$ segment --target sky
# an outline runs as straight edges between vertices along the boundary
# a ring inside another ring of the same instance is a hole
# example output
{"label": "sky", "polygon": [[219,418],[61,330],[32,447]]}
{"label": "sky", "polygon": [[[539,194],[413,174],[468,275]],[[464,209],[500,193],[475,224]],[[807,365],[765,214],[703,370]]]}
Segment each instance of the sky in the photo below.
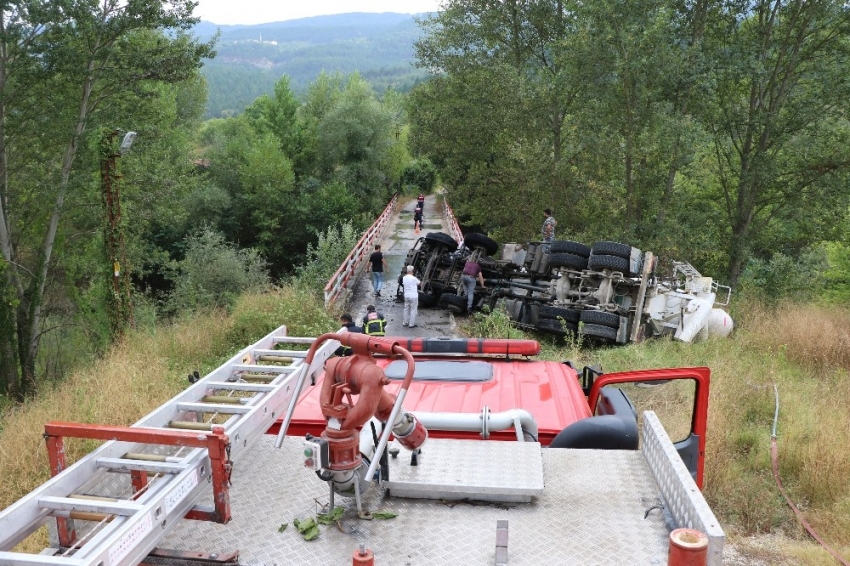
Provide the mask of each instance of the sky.
{"label": "sky", "polygon": [[380,13],[384,12],[407,13],[416,13],[437,11],[441,0],[198,0],[198,5],[193,12],[195,16],[218,25],[229,25],[242,24],[249,25],[289,20],[314,16],[356,12]]}

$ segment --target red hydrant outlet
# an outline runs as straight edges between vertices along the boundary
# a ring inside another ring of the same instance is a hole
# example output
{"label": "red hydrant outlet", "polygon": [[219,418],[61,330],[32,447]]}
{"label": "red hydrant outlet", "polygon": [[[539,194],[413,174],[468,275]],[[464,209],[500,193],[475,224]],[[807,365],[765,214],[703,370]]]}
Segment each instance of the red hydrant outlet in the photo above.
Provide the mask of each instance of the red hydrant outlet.
{"label": "red hydrant outlet", "polygon": [[364,544],[361,544],[358,549],[354,551],[352,558],[352,566],[375,566],[373,551],[366,549]]}
{"label": "red hydrant outlet", "polygon": [[670,542],[668,557],[668,566],[706,566],[708,555],[708,537],[700,531],[694,529],[684,528],[680,528],[672,531],[669,536]]}

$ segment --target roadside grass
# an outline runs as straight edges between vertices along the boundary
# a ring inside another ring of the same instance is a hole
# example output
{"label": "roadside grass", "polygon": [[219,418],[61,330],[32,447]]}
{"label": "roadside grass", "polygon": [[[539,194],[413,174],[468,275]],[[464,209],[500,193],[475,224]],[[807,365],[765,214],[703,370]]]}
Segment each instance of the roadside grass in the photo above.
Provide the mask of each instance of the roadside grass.
{"label": "roadside grass", "polygon": [[[780,533],[790,538],[782,544],[782,553],[802,564],[835,564],[835,560],[809,539],[776,487],[771,468],[771,436],[776,405],[774,383],[779,397],[777,432],[780,478],[795,504],[801,509],[812,526],[837,552],[850,556],[850,310],[807,304],[786,304],[769,307],[759,304],[738,304],[735,313],[737,329],[732,337],[685,344],[669,339],[653,339],[640,344],[592,349],[573,340],[560,340],[547,335],[533,335],[541,342],[543,359],[570,360],[578,367],[599,364],[607,372],[669,367],[708,366],[712,371],[704,494],[727,532],[736,540],[766,533]],[[479,325],[463,327],[468,336],[488,327]],[[770,554],[774,550],[761,548],[759,552]]]}
{"label": "roadside grass", "polygon": [[[287,324],[290,335],[314,336],[335,328],[334,319],[326,313],[319,297],[300,288],[286,286],[267,293],[242,296],[229,313],[221,311],[195,315],[166,326],[150,327],[128,333],[125,340],[114,346],[101,358],[52,387],[44,387],[36,397],[17,407],[6,408],[0,416],[0,509],[5,508],[50,478],[43,432],[45,422],[62,421],[119,425],[130,425],[190,385],[185,375],[197,369],[204,376],[242,348],[283,324]],[[69,465],[96,447],[98,443],[66,438],[66,456]],[[20,552],[38,552],[48,545],[46,529],[42,528],[17,547]]]}

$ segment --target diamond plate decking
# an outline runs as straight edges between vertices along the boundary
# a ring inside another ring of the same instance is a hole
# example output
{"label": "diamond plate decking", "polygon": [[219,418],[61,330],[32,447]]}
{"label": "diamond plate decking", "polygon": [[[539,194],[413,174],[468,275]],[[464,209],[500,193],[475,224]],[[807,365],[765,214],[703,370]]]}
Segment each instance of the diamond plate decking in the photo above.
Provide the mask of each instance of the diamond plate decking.
{"label": "diamond plate decking", "polygon": [[[497,520],[509,521],[508,563],[512,565],[559,565],[666,564],[668,530],[659,509],[659,492],[641,452],[541,449],[545,491],[529,503],[452,502],[396,498],[374,489],[367,495],[367,509],[397,512],[395,519],[364,521],[357,518],[354,500],[336,495],[336,504],[347,508],[339,526],[322,526],[320,538],[306,543],[292,526],[292,519],[314,517],[320,504],[328,503],[328,486],[301,465],[301,442],[289,437],[280,451],[273,448],[273,438],[264,437],[242,457],[234,471],[232,492],[233,520],[227,526],[183,520],[159,546],[166,548],[211,552],[240,550],[240,565],[350,565],[351,555],[361,541],[375,553],[376,565],[393,565],[494,564]],[[465,441],[426,442],[420,468],[456,458]],[[527,462],[507,460],[493,473],[502,475],[527,466]],[[410,460],[403,451],[393,466],[406,465]],[[282,533],[280,525],[290,524]],[[455,480],[447,475],[446,484]]]}

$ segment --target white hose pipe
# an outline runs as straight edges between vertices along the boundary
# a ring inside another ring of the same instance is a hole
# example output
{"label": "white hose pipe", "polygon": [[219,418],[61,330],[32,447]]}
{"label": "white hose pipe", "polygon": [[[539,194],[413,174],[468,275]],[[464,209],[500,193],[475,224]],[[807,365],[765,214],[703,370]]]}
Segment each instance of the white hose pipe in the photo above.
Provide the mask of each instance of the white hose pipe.
{"label": "white hose pipe", "polygon": [[538,427],[531,413],[522,409],[514,409],[491,414],[488,407],[484,407],[480,413],[418,412],[412,412],[428,430],[480,432],[485,439],[489,436],[489,432],[504,430],[511,428],[515,428],[518,441],[524,441],[523,433],[526,432],[538,438]]}

